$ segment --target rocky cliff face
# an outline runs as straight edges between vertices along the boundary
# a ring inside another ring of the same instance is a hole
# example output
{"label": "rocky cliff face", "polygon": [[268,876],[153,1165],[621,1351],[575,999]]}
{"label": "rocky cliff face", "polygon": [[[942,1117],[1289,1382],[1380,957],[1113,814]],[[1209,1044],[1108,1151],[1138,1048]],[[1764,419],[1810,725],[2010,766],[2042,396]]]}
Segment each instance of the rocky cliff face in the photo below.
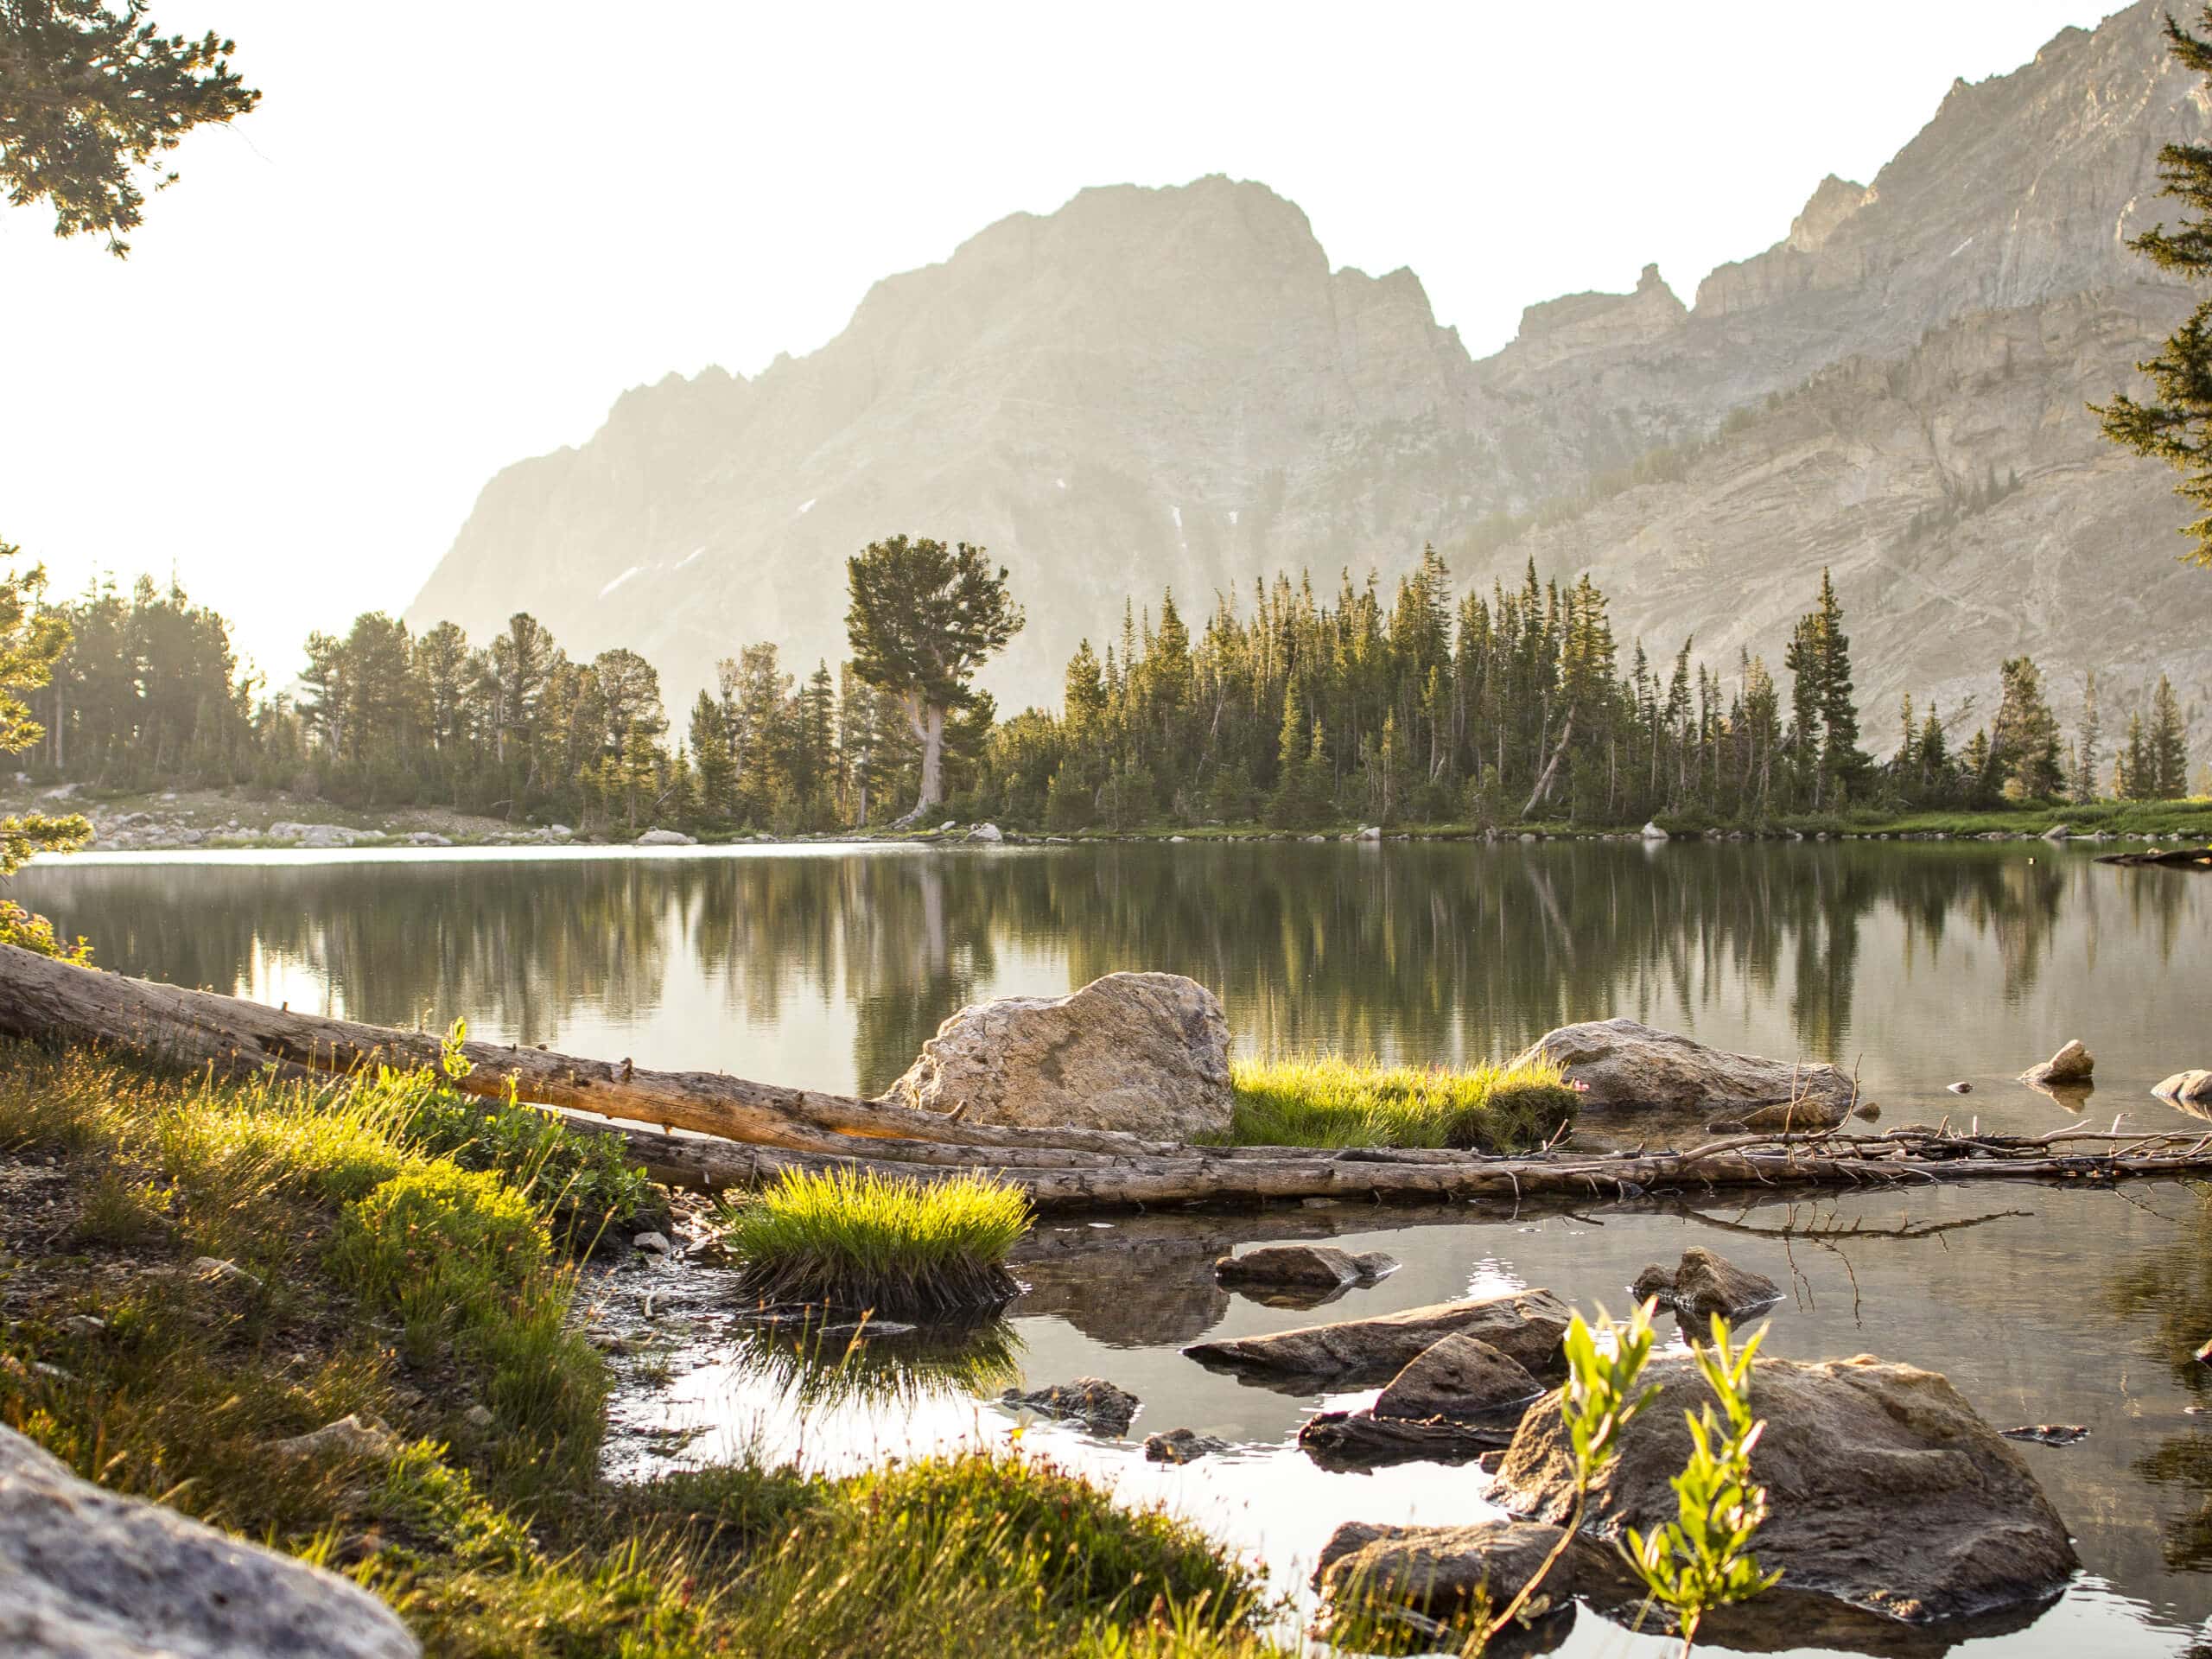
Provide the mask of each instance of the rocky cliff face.
{"label": "rocky cliff face", "polygon": [[[1868,694],[1986,692],[1999,654],[2031,651],[2063,688],[2092,666],[2132,682],[2166,667],[2197,695],[2212,686],[2198,640],[2212,614],[2212,578],[2173,566],[2180,512],[2161,470],[2107,453],[2082,404],[2118,387],[2185,304],[2123,245],[2161,212],[2153,161],[2161,143],[2212,135],[2212,110],[2164,54],[2156,7],[2138,4],[2092,31],[2068,29],[2014,74],[1954,89],[1927,127],[1868,186],[1828,178],[1774,247],[1708,276],[1687,308],[1649,268],[1630,296],[1580,295],[1530,307],[1511,346],[1472,362],[1411,274],[1332,270],[1302,213],[1262,186],[1211,177],[1176,189],[1094,188],[1050,216],[1015,215],[976,235],[943,264],[880,282],[830,346],[747,380],[716,371],[626,393],[588,444],[515,465],[495,478],[409,614],[419,623],[450,615],[480,635],[526,606],[575,650],[635,645],[681,690],[746,639],[777,639],[800,664],[842,654],[842,558],[871,538],[901,529],[983,543],[1009,566],[1032,621],[994,677],[1003,700],[1051,698],[1077,637],[1113,631],[1125,598],[1149,601],[1166,584],[1194,608],[1281,567],[1404,569],[1431,538],[1479,582],[1525,563],[1566,577],[1588,568],[1615,598],[1617,628],[1669,653],[1687,633],[1718,664],[1745,645],[1778,661],[1782,634],[1827,563],[1838,570]],[[1608,494],[1562,524],[1558,505],[1663,444],[1689,454],[1662,483]],[[1500,546],[1494,517],[1549,504],[1548,527]]]}

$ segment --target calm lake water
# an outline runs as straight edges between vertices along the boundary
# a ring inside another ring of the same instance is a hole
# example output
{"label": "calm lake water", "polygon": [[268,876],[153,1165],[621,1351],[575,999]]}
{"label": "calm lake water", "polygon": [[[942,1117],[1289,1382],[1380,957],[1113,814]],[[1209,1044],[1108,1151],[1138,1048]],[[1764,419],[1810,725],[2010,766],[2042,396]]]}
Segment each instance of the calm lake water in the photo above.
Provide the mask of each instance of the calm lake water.
{"label": "calm lake water", "polygon": [[[1328,1048],[1446,1063],[1510,1052],[1553,1025],[1622,1013],[1731,1048],[1854,1065],[1888,1123],[1951,1115],[2016,1131],[2057,1128],[2078,1114],[2009,1079],[2075,1035],[2096,1052],[2100,1087],[2078,1116],[2184,1123],[2146,1090],[2170,1071],[2211,1063],[2212,880],[2175,871],[2113,869],[2042,845],[1850,843],[1774,845],[1196,844],[980,851],[869,848],[89,856],[35,865],[12,894],[94,940],[105,965],[377,1022],[440,1023],[462,1013],[480,1035],[845,1090],[883,1088],[948,1013],[982,996],[1064,990],[1116,968],[1174,969],[1216,987],[1245,1052]],[[1363,1475],[1322,1471],[1292,1444],[1309,1413],[1371,1395],[1281,1394],[1204,1371],[1178,1351],[1203,1335],[1251,1332],[1528,1284],[1620,1308],[1637,1268],[1702,1243],[1788,1286],[1768,1351],[1810,1358],[1870,1351],[1944,1371],[1993,1424],[2082,1423],[2092,1433],[2075,1446],[2020,1448],[2076,1534],[2086,1573],[2063,1601],[2021,1630],[1895,1647],[1999,1656],[2212,1653],[2212,1373],[2189,1356],[2212,1330],[2212,1219],[2188,1185],[2162,1181],[2106,1192],[1993,1184],[1768,1202],[1642,1202],[1577,1213],[1335,1209],[1046,1223],[1017,1270],[1033,1288],[981,1344],[905,1365],[882,1344],[874,1390],[754,1342],[667,1268],[626,1269],[604,1281],[610,1312],[658,1290],[675,1383],[621,1401],[618,1456],[639,1465],[671,1425],[698,1432],[681,1455],[706,1459],[753,1442],[834,1466],[931,1446],[1005,1440],[1017,1426],[989,1400],[1004,1383],[1108,1376],[1146,1402],[1128,1441],[1098,1441],[1061,1426],[1031,1425],[1024,1437],[1136,1497],[1160,1497],[1266,1560],[1290,1588],[1338,1521],[1464,1520],[1489,1513],[1479,1472],[1416,1463]],[[1211,1259],[1243,1241],[1325,1236],[1398,1255],[1402,1270],[1315,1315],[1266,1307],[1214,1286]],[[1178,1469],[1143,1462],[1141,1435],[1185,1424],[1236,1442],[1236,1452]],[[1665,1653],[1668,1644],[1586,1615],[1560,1651],[1584,1656]]]}

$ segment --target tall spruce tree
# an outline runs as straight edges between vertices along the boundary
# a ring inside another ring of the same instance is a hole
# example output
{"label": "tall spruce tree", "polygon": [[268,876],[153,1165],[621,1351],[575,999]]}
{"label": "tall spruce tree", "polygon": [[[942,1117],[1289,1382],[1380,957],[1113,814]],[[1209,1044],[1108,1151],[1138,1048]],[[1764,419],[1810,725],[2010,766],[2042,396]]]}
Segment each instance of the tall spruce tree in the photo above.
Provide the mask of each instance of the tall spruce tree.
{"label": "tall spruce tree", "polygon": [[2167,677],[2162,673],[2153,695],[2152,719],[2147,740],[2148,795],[2156,799],[2179,799],[2188,793],[2188,746],[2186,728],[2177,696]]}

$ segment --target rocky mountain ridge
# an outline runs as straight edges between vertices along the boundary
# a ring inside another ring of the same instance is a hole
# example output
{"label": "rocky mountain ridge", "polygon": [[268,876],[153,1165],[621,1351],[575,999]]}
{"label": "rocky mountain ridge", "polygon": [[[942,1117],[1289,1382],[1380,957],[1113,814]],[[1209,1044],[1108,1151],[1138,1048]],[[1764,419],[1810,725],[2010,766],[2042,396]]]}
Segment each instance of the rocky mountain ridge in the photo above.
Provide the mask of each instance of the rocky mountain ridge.
{"label": "rocky mountain ridge", "polygon": [[[745,639],[776,639],[798,664],[842,655],[842,557],[895,528],[982,542],[1009,566],[1032,621],[989,681],[1005,702],[1052,699],[1076,639],[1114,632],[1125,600],[1154,602],[1164,585],[1198,608],[1279,569],[1402,570],[1433,539],[1464,581],[1591,570],[1614,601],[1617,632],[1669,655],[1687,634],[1723,669],[1745,647],[1778,664],[1783,632],[1828,563],[1838,570],[1870,703],[1908,688],[1953,704],[1993,688],[1998,653],[2032,652],[2063,693],[2094,667],[2126,690],[2168,670],[2191,699],[2212,695],[2212,665],[2196,645],[2212,617],[2212,578],[2174,566],[2182,515],[2162,469],[2107,452],[2082,404],[2120,386],[2187,302],[2124,246],[2160,213],[2154,159],[2162,143],[2212,136],[2212,105],[2165,54],[2155,5],[2137,4],[2093,30],[2067,29],[2014,73],[1954,88],[1927,127],[1866,186],[1829,177],[1773,247],[1707,275],[1687,308],[1649,267],[1630,295],[1574,295],[1530,307],[1512,344],[1478,361],[1435,319],[1416,276],[1332,269],[1301,211],[1262,186],[1210,176],[1181,188],[1086,189],[1055,213],[1001,219],[937,265],[879,282],[837,340],[748,379],[715,371],[625,393],[589,443],[514,465],[493,480],[409,618],[455,618],[480,637],[527,607],[575,651],[632,644],[685,694]],[[1616,490],[1618,474],[1663,446],[1677,456],[1661,480]]]}

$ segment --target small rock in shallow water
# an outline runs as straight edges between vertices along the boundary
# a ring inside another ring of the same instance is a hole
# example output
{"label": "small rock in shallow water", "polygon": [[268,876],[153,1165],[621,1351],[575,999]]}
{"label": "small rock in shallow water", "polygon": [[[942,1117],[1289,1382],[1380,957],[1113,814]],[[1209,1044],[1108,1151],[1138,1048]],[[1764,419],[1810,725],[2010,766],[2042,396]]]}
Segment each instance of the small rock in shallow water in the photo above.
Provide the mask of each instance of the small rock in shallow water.
{"label": "small rock in shallow water", "polygon": [[1145,1456],[1148,1461],[1178,1464],[1188,1463],[1198,1458],[1229,1449],[1229,1443],[1217,1438],[1200,1434],[1185,1427],[1147,1437],[1144,1444]]}
{"label": "small rock in shallow water", "polygon": [[1957,1095],[1966,1095],[1973,1092],[1973,1084],[1965,1081],[1959,1081],[1948,1085],[1948,1090]]}
{"label": "small rock in shallow water", "polygon": [[1101,1378],[1079,1376],[1070,1384],[1052,1386],[1027,1394],[1010,1388],[1001,1396],[1002,1403],[1027,1408],[1048,1416],[1077,1421],[1095,1433],[1116,1436],[1126,1433],[1140,1404],[1138,1397]]}
{"label": "small rock in shallow water", "polygon": [[650,1250],[664,1255],[671,1255],[672,1248],[668,1239],[657,1230],[638,1234],[633,1238],[633,1246],[641,1250]]}
{"label": "small rock in shallow water", "polygon": [[2014,1427],[2000,1431],[2004,1438],[2018,1441],[2026,1441],[2051,1446],[2065,1446],[2075,1443],[2088,1437],[2090,1431],[2086,1426],[2044,1424]]}

